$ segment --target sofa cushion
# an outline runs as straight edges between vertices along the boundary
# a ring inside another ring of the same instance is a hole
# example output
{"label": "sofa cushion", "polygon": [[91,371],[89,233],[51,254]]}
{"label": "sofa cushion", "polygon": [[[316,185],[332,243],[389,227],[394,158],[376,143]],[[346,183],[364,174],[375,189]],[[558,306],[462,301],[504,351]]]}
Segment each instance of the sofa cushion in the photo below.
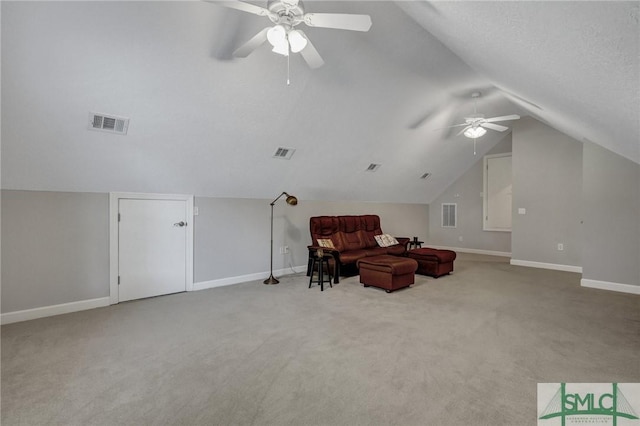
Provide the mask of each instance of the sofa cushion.
{"label": "sofa cushion", "polygon": [[387,254],[398,256],[401,256],[405,254],[406,250],[404,245],[397,244],[399,245],[388,246],[390,247],[383,248]]}
{"label": "sofa cushion", "polygon": [[342,242],[343,251],[359,250],[364,248],[364,244],[362,242],[359,232],[345,232],[339,231],[336,235]]}
{"label": "sofa cushion", "polygon": [[382,234],[380,223],[380,218],[376,215],[363,215],[360,217],[361,223],[361,227],[362,239],[365,248],[374,247],[379,247],[375,239],[376,235]]}
{"label": "sofa cushion", "polygon": [[310,218],[310,230],[313,240],[313,245],[320,245],[317,241],[319,239],[331,239],[335,249],[341,252],[344,248],[342,242],[337,234],[339,230],[339,224],[338,217],[332,216],[319,216]]}
{"label": "sofa cushion", "polygon": [[342,252],[340,254],[340,262],[344,264],[350,263],[354,263],[358,260],[367,257],[367,249],[360,249],[358,250],[353,250]]}
{"label": "sofa cushion", "polygon": [[365,249],[366,255],[367,257],[372,256],[376,256],[388,254],[388,248],[386,248],[377,246],[375,247],[367,248]]}

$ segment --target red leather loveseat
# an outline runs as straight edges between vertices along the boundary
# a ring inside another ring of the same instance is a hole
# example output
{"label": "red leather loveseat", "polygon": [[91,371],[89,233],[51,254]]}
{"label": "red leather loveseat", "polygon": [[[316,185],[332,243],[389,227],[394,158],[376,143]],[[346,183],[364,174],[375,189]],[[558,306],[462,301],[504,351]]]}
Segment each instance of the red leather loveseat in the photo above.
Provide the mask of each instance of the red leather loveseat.
{"label": "red leather loveseat", "polygon": [[[311,273],[310,268],[312,257],[316,250],[320,248],[332,254],[335,261],[334,282],[339,282],[340,270],[347,265],[355,267],[357,261],[362,258],[386,254],[391,255],[402,256],[406,253],[409,238],[397,238],[398,244],[386,247],[380,247],[375,237],[383,234],[380,224],[380,218],[376,215],[352,215],[348,216],[319,216],[310,218],[310,229],[312,245],[308,246],[309,250],[309,263],[307,271],[307,276]],[[319,243],[318,240],[331,240],[332,248]]]}

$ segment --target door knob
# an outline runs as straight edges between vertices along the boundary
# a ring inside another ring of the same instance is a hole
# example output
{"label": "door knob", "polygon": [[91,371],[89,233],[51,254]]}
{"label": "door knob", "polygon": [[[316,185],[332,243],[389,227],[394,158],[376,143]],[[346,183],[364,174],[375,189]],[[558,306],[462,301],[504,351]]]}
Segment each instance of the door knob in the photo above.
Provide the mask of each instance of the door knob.
{"label": "door knob", "polygon": [[174,223],[173,227],[183,227],[187,225],[187,223],[183,221],[181,221],[177,223]]}

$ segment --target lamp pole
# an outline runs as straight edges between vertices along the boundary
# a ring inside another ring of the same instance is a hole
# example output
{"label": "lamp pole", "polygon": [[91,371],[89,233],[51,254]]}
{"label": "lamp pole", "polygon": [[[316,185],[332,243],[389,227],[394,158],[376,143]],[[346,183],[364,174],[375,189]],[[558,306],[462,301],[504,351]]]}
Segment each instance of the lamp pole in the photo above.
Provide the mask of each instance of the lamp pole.
{"label": "lamp pole", "polygon": [[298,199],[294,196],[290,195],[286,192],[282,192],[279,196],[270,203],[271,209],[270,239],[270,276],[262,283],[267,284],[277,284],[280,282],[273,275],[273,211],[275,203],[284,195],[287,196],[286,200],[287,204],[294,206],[297,205]]}

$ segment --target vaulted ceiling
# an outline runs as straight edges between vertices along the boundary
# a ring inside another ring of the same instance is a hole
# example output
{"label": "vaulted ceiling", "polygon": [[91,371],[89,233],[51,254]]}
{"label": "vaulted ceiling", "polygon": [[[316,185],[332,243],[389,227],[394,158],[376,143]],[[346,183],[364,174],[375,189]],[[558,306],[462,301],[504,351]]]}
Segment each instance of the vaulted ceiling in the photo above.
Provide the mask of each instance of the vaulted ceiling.
{"label": "vaulted ceiling", "polygon": [[[374,25],[368,33],[318,28],[303,28],[325,61],[324,67],[311,70],[298,55],[291,55],[287,86],[287,60],[264,45],[244,59],[232,59],[231,52],[270,23],[267,19],[205,2],[87,2],[2,2],[2,188],[13,189],[103,192],[116,191],[182,193],[216,197],[271,198],[285,189],[303,199],[429,203],[507,134],[490,131],[478,141],[475,157],[472,140],[440,128],[461,122],[473,112],[472,92],[483,92],[476,106],[486,116],[512,114],[529,115],[581,141],[591,141],[640,164],[639,2],[546,2],[306,1],[306,11],[370,14]],[[131,118],[127,136],[88,130],[89,111]],[[296,150],[290,160],[272,158],[279,146]],[[365,171],[371,163],[382,164],[376,172]]]}

